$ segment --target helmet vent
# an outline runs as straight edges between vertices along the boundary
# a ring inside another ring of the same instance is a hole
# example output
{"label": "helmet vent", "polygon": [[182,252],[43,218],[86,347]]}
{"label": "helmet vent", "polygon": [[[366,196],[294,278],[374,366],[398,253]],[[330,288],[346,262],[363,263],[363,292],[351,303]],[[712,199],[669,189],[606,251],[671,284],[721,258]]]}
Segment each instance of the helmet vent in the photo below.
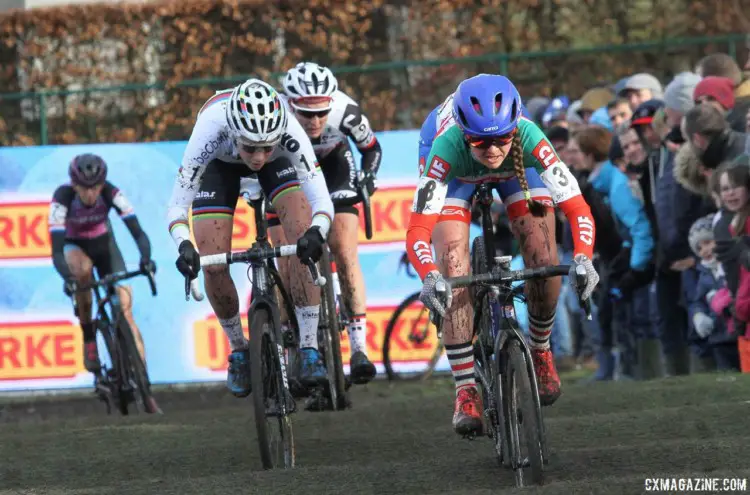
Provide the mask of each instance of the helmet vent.
{"label": "helmet vent", "polygon": [[461,122],[460,122],[462,127],[468,127],[469,125],[462,109],[458,107],[458,116]]}
{"label": "helmet vent", "polygon": [[474,110],[481,116],[483,115],[482,111],[481,106],[478,99],[477,98],[472,96],[471,98],[470,96],[470,101]]}
{"label": "helmet vent", "polygon": [[497,93],[495,96],[494,103],[494,107],[495,115],[498,113],[502,105],[502,93]]}

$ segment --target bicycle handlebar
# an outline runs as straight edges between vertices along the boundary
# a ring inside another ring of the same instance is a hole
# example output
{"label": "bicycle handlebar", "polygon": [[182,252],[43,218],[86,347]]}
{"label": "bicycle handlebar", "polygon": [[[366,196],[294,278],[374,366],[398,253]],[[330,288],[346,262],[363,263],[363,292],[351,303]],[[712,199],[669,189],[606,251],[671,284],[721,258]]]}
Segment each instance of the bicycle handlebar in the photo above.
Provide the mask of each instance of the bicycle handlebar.
{"label": "bicycle handlebar", "polygon": [[[245,251],[237,253],[223,253],[200,256],[200,267],[210,266],[225,265],[241,262],[249,263],[262,261],[263,260],[296,255],[297,249],[297,245],[287,245],[275,247],[253,247]],[[194,298],[199,301],[203,300],[204,295],[200,290],[198,286],[197,278],[191,281],[186,276],[185,292],[186,300],[189,300],[191,291]],[[318,271],[314,262],[306,264],[309,270],[315,285],[321,287],[325,285],[326,281],[325,277],[321,276]]]}
{"label": "bicycle handlebar", "polygon": [[146,275],[150,286],[152,295],[157,296],[157,290],[153,272],[140,269],[139,270],[133,271],[120,272],[107,275],[89,284],[78,287],[78,291],[90,290],[99,287],[110,286],[122,281],[142,275]]}
{"label": "bicycle handlebar", "polygon": [[[450,287],[441,288],[436,286],[436,290],[443,292],[449,289],[465,287],[472,285],[484,283],[491,284],[505,282],[511,282],[570,275],[571,265],[555,265],[544,267],[505,271],[499,270],[489,273],[448,278],[444,279]],[[586,279],[586,273],[585,268],[581,265],[576,265],[575,279],[573,280],[573,284],[578,293],[579,301],[585,312],[587,319],[592,320],[590,299],[581,300],[580,291],[585,287]]]}

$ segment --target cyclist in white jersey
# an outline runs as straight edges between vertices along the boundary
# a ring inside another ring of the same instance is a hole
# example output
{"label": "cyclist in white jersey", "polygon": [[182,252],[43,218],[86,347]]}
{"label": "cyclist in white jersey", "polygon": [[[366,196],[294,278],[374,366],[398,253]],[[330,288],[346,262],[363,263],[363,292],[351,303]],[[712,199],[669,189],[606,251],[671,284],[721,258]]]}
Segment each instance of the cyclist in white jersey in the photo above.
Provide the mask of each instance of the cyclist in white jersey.
{"label": "cyclist in white jersey", "polygon": [[[381,162],[382,151],[366,117],[354,100],[338,89],[338,83],[330,69],[311,62],[301,62],[287,72],[283,83],[286,101],[309,137],[321,166],[331,197],[335,202],[335,216],[329,241],[342,287],[344,301],[352,318],[348,330],[351,351],[350,362],[352,383],[363,384],[373,379],[377,370],[367,356],[366,326],[366,299],[364,279],[358,257],[359,212],[354,205],[360,201],[357,191],[358,171],[349,142],[350,137],[362,155],[361,168],[364,173],[364,184],[371,195],[375,188],[375,178]],[[271,228],[269,233],[275,243],[284,241],[284,234],[278,226],[278,220],[271,217],[268,222]]]}
{"label": "cyclist in white jersey", "polygon": [[[271,85],[257,79],[251,79],[234,88],[219,92],[206,102],[199,113],[176,179],[168,212],[170,233],[178,247],[177,269],[185,275],[195,279],[200,271],[199,252],[204,255],[228,252],[231,248],[233,219],[242,177],[255,177],[279,216],[287,240],[297,240],[297,255],[301,262],[290,263],[290,288],[302,341],[317,333],[319,316],[320,290],[315,287],[304,263],[318,261],[333,220],[333,205],[309,138]],[[235,396],[244,397],[250,393],[248,342],[242,332],[237,291],[226,266],[213,266],[205,268],[205,287],[212,307],[229,340],[231,348],[227,381],[227,386]],[[326,372],[320,354],[314,345],[301,349],[300,380],[309,387],[325,382]],[[190,239],[188,211],[192,203],[197,252]]]}

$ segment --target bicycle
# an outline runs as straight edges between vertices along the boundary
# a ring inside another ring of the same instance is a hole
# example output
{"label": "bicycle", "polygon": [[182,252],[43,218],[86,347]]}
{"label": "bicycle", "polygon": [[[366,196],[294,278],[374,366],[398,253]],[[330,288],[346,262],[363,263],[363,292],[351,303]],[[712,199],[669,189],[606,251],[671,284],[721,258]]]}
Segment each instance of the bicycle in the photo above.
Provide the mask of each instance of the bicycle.
{"label": "bicycle", "polygon": [[[524,487],[524,468],[530,468],[532,481],[538,485],[544,482],[544,466],[548,461],[546,434],[537,386],[537,381],[529,348],[515,318],[515,301],[523,286],[512,287],[512,282],[571,275],[577,288],[585,286],[586,272],[582,267],[572,274],[570,265],[559,265],[510,271],[511,256],[495,256],[490,219],[491,189],[484,184],[477,187],[477,197],[481,207],[483,236],[474,239],[471,252],[472,275],[445,279],[448,287],[441,287],[440,291],[469,286],[475,309],[474,324],[476,338],[474,342],[475,370],[484,405],[484,419],[486,435],[494,441],[495,454],[500,464],[513,469],[517,487]],[[590,301],[584,299],[581,303],[590,319]],[[441,318],[434,315],[439,328],[442,324]]]}
{"label": "bicycle", "polygon": [[[320,397],[321,401],[329,397],[332,410],[340,410],[350,406],[346,393],[351,386],[351,379],[344,374],[340,343],[342,336],[347,330],[352,320],[352,316],[345,303],[342,293],[336,270],[334,257],[327,242],[323,249],[323,254],[319,263],[321,275],[330,282],[322,287],[320,320],[322,327],[322,331],[320,335],[323,348],[329,384],[328,397]],[[358,177],[356,185],[356,196],[349,198],[333,198],[334,205],[353,205],[361,202],[365,223],[365,233],[368,240],[372,238],[372,225],[370,205],[370,197],[364,182],[364,172],[360,171]],[[323,403],[318,408],[326,408]]]}
{"label": "bicycle", "polygon": [[[428,340],[433,333],[431,331],[434,327],[431,323],[428,310],[419,300],[420,292],[418,291],[407,296],[395,309],[386,327],[383,344],[383,364],[389,381],[404,380],[425,380],[432,376],[437,365],[444,352],[441,332],[435,328],[436,341]],[[402,348],[411,343],[416,348],[425,348],[429,351],[429,346],[435,345],[427,361],[412,362],[408,371],[397,371],[394,365],[397,352],[390,351],[398,341]],[[417,278],[416,273],[412,272],[405,253],[399,262],[399,267],[403,267],[410,278]],[[401,336],[406,334],[405,341]]]}
{"label": "bicycle", "polygon": [[[297,245],[290,245],[274,247],[270,245],[267,234],[267,224],[265,210],[265,199],[251,200],[257,229],[256,240],[248,250],[238,253],[223,253],[200,256],[201,267],[242,262],[249,264],[248,274],[252,283],[252,296],[247,320],[250,330],[250,373],[256,428],[263,469],[295,467],[295,450],[292,425],[290,415],[296,411],[296,403],[290,391],[287,369],[287,357],[285,349],[296,343],[282,335],[276,289],[280,289],[285,305],[289,303],[278,273],[270,260],[296,255]],[[203,297],[194,281],[186,278],[185,291],[187,300],[191,293]],[[315,264],[307,265],[317,286],[325,284],[325,279],[319,275]]]}
{"label": "bicycle", "polygon": [[[96,315],[93,321],[96,331],[103,339],[111,368],[104,362],[94,374],[95,394],[106,404],[107,414],[111,414],[113,407],[117,408],[123,416],[131,412],[130,404],[135,403],[135,412],[156,412],[151,391],[151,386],[146,366],[138,351],[133,333],[127,320],[124,316],[116,286],[119,282],[142,275],[147,275],[152,295],[156,297],[157,291],[153,273],[149,271],[138,270],[129,272],[120,272],[108,275],[87,285],[78,287],[78,291],[93,290],[95,295]],[[79,308],[75,297],[71,296],[75,315],[79,317]],[[100,293],[99,288],[104,288],[104,294]]]}

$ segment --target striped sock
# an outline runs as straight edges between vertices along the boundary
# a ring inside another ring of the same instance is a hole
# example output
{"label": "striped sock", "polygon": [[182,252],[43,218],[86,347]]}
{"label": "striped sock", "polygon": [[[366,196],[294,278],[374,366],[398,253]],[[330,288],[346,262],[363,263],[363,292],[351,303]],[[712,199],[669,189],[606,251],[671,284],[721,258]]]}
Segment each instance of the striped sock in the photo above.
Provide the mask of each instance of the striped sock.
{"label": "striped sock", "polygon": [[352,320],[349,325],[348,329],[351,352],[352,355],[357,352],[362,352],[367,354],[366,327],[366,314],[358,314],[352,316]]}
{"label": "striped sock", "polygon": [[529,313],[529,323],[530,347],[541,350],[547,350],[551,347],[549,341],[551,332],[555,319],[555,311],[549,317],[544,319],[538,318]]}
{"label": "striped sock", "polygon": [[472,342],[461,344],[445,345],[446,351],[454,378],[457,392],[462,388],[471,387],[476,387],[474,371],[474,352]]}

